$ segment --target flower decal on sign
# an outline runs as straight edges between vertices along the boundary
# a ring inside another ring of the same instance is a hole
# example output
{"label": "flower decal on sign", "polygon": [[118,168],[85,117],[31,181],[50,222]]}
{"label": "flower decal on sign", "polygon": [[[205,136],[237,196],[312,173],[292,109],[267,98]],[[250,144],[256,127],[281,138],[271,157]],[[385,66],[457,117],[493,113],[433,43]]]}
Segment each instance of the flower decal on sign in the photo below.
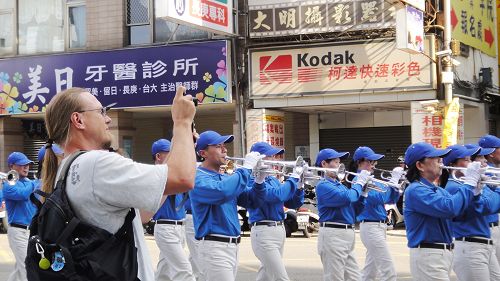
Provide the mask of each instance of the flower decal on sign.
{"label": "flower decal on sign", "polygon": [[15,82],[18,84],[21,82],[22,78],[22,74],[18,72],[17,71],[14,75],[13,80]]}
{"label": "flower decal on sign", "polygon": [[[215,73],[217,77],[212,84],[208,85],[203,92],[198,92],[196,95],[197,100],[201,103],[206,103],[226,102],[230,99],[228,98],[227,83],[227,75],[226,60],[222,59],[217,63]],[[205,82],[212,82],[212,75],[208,72],[204,74],[203,78]],[[224,46],[221,50],[224,57],[226,57],[226,49]]]}
{"label": "flower decal on sign", "polygon": [[[28,112],[28,106],[24,103],[19,100],[19,91],[17,87],[12,85],[9,81],[10,77],[8,73],[4,72],[0,72],[0,114],[9,114],[24,113]],[[16,72],[12,78],[18,85],[22,81],[22,76],[20,73]]]}

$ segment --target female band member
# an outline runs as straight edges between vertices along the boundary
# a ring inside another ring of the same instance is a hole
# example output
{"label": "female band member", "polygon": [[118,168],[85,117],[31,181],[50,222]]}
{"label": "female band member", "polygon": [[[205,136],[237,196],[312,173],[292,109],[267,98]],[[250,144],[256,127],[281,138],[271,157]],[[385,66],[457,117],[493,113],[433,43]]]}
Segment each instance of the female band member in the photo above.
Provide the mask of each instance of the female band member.
{"label": "female band member", "polygon": [[405,162],[408,166],[407,179],[411,182],[405,191],[405,206],[404,213],[408,243],[410,250],[410,270],[415,281],[432,280],[449,280],[453,256],[452,252],[453,247],[452,238],[451,219],[464,212],[472,201],[474,197],[474,193],[479,194],[482,187],[477,185],[480,178],[480,163],[470,163],[464,174],[464,188],[460,188],[454,195],[437,185],[442,170],[440,166],[442,162],[440,158],[447,155],[451,151],[447,149],[436,149],[428,143],[420,142],[409,146],[405,154]]}

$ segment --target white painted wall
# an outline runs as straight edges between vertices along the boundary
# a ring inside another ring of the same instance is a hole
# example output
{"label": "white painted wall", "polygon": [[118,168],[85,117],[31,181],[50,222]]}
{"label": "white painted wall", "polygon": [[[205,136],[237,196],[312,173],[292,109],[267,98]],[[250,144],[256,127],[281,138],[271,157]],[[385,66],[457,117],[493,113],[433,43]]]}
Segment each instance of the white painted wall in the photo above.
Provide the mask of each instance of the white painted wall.
{"label": "white painted wall", "polygon": [[469,57],[465,58],[460,56],[454,59],[459,60],[460,65],[455,68],[458,78],[462,80],[473,82],[479,82],[479,74],[480,68],[487,67],[491,67],[493,71],[492,75],[493,85],[499,86],[498,61],[496,57],[492,57],[485,54],[471,47],[470,48]]}
{"label": "white painted wall", "polygon": [[410,110],[399,110],[397,111],[362,112],[335,113],[331,114],[320,114],[319,119],[320,120],[319,129],[353,128],[362,127],[376,127],[399,126],[411,126],[411,121]]}

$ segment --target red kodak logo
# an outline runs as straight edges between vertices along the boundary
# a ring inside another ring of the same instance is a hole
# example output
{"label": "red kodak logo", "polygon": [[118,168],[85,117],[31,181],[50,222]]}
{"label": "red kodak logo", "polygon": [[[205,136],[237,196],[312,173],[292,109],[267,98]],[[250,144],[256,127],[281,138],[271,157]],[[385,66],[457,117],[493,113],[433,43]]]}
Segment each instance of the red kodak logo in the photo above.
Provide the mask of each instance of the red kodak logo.
{"label": "red kodak logo", "polygon": [[264,56],[260,57],[260,68],[259,75],[261,84],[271,84],[273,81],[279,84],[290,83],[292,82],[292,55],[279,55],[275,57],[273,56]]}

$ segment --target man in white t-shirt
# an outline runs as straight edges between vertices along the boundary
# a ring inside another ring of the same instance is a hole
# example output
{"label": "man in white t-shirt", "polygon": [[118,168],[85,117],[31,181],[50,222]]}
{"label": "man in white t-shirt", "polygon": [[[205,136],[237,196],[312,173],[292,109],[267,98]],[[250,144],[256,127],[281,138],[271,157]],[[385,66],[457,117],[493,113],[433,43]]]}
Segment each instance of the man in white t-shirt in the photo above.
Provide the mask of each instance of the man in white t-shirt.
{"label": "man in white t-shirt", "polygon": [[[185,88],[179,86],[171,110],[174,125],[171,151],[165,165],[149,165],[137,163],[116,153],[107,152],[112,136],[109,130],[110,119],[106,114],[107,107],[103,107],[95,97],[82,88],[72,88],[57,94],[47,106],[45,121],[50,144],[57,143],[64,149],[64,155],[68,156],[80,150],[89,151],[74,160],[69,170],[66,185],[69,201],[78,218],[85,222],[114,233],[121,227],[130,208],[141,210],[142,219],[146,220],[144,214],[152,215],[165,201],[166,195],[185,192],[193,188],[195,175],[196,163],[191,127],[195,113],[195,109],[191,96],[183,96]],[[153,268],[146,246],[140,218],[136,216],[133,222],[135,244],[137,248],[138,278],[142,281],[154,280]],[[54,182],[57,171],[54,165],[48,165],[43,181]],[[45,153],[49,162],[57,160],[49,144]],[[59,167],[64,166],[64,159]]]}

